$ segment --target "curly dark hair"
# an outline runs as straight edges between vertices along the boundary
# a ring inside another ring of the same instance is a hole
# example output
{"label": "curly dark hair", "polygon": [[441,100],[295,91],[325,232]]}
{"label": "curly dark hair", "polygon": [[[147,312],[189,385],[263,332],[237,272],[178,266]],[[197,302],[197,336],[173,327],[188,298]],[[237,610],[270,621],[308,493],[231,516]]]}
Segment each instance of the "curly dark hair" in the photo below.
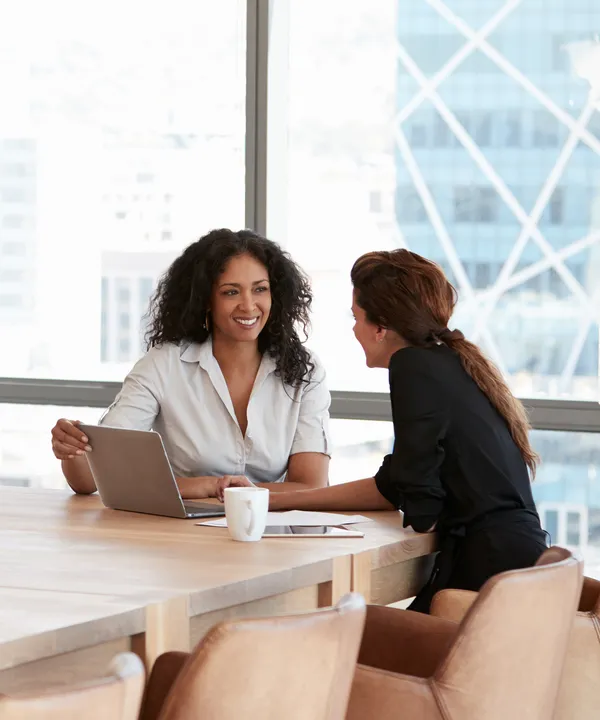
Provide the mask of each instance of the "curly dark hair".
{"label": "curly dark hair", "polygon": [[203,344],[211,333],[204,325],[214,283],[230,258],[247,252],[268,269],[272,303],[269,318],[258,339],[258,348],[261,353],[269,353],[276,362],[276,374],[289,386],[298,387],[309,380],[315,367],[299,336],[296,328],[301,327],[306,341],[312,297],[311,287],[305,274],[279,245],[250,230],[233,231],[228,229],[216,229],[189,245],[164,273],[151,300],[148,314],[149,326],[145,337],[148,349],[167,343],[178,344],[185,341]]}

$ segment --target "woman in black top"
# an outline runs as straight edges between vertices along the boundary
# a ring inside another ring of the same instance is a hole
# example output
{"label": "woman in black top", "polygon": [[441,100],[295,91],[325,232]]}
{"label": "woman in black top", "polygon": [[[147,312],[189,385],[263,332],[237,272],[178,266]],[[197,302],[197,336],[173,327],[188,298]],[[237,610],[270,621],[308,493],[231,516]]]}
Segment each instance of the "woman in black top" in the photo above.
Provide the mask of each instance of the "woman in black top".
{"label": "woman in black top", "polygon": [[[374,478],[321,489],[272,494],[270,509],[359,510],[400,508],[404,514],[404,524],[419,532],[437,531],[441,549],[432,575],[410,608],[427,613],[434,593],[445,587],[478,590],[489,577],[503,571],[533,565],[547,546],[531,492],[530,478],[535,472],[537,457],[529,444],[527,415],[521,403],[514,398],[497,368],[460,331],[447,329],[456,301],[456,292],[437,265],[402,248],[391,252],[367,253],[352,268],[354,332],[365,353],[368,367],[388,367],[395,440],[392,454],[387,456]],[[224,484],[244,484],[243,479],[228,479]]]}

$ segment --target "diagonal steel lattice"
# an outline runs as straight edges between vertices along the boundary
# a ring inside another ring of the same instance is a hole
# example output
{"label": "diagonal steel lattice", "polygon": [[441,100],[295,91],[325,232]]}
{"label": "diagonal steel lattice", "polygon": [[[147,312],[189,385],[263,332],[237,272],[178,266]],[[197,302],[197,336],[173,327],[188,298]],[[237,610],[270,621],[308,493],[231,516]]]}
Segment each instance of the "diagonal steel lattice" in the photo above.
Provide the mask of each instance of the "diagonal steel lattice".
{"label": "diagonal steel lattice", "polygon": [[[578,303],[581,314],[576,334],[560,378],[560,389],[566,389],[571,381],[591,327],[599,320],[600,292],[595,288],[591,297],[564,262],[569,258],[600,242],[600,230],[591,232],[584,237],[558,250],[548,242],[538,224],[578,144],[583,143],[600,158],[600,141],[587,129],[598,99],[592,93],[577,119],[562,109],[489,42],[488,38],[513,11],[523,4],[523,0],[507,0],[487,22],[476,30],[451,10],[443,0],[423,0],[464,37],[465,42],[436,73],[429,77],[424,74],[399,40],[396,45],[397,57],[418,86],[417,92],[396,115],[394,132],[398,149],[459,287],[463,305],[469,304],[475,315],[473,341],[483,340],[496,363],[505,372],[504,364],[488,321],[504,293],[551,268],[555,270]],[[437,91],[438,87],[473,53],[480,51],[503,72],[535,99],[567,129],[568,134],[551,171],[543,182],[531,212],[526,212],[511,190]],[[503,264],[496,281],[483,291],[475,292],[403,129],[404,124],[425,100],[429,100],[456,138],[514,216],[521,227],[512,249]],[[531,239],[542,253],[542,259],[520,270],[516,269],[526,246]]]}

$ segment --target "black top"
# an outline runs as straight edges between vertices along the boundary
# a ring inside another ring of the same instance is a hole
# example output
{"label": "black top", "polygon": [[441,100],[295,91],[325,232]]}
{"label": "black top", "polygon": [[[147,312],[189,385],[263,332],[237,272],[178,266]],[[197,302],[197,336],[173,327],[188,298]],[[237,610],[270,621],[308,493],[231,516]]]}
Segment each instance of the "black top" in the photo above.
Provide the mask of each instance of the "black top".
{"label": "black top", "polygon": [[459,357],[447,346],[443,344],[428,348],[406,348],[394,353],[388,368],[395,438],[393,454],[386,456],[375,478],[378,489],[394,506],[404,511],[404,527],[411,526],[417,531],[426,532],[436,522],[446,528],[467,525],[496,510],[526,509],[537,518],[527,467],[504,421],[462,366]]}

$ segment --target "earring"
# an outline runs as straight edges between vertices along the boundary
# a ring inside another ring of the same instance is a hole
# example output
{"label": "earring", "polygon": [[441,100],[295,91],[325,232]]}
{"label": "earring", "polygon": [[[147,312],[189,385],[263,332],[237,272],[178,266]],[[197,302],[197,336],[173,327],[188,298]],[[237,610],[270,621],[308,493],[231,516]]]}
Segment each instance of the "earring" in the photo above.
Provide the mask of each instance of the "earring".
{"label": "earring", "polygon": [[207,310],[205,315],[205,319],[203,325],[203,329],[207,331],[208,332],[210,331],[209,324],[209,311]]}

